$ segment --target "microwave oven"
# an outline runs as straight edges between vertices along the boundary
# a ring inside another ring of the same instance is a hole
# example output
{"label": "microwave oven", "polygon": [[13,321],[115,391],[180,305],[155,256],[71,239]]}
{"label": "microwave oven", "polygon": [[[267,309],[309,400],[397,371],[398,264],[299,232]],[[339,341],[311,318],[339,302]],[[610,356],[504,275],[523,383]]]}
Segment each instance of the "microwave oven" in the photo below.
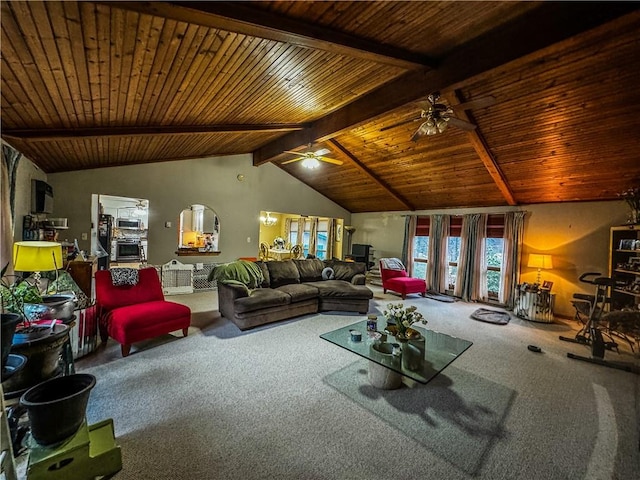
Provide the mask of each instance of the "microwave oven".
{"label": "microwave oven", "polygon": [[121,229],[131,229],[138,230],[142,229],[142,223],[141,219],[131,218],[117,218],[116,221],[116,228]]}

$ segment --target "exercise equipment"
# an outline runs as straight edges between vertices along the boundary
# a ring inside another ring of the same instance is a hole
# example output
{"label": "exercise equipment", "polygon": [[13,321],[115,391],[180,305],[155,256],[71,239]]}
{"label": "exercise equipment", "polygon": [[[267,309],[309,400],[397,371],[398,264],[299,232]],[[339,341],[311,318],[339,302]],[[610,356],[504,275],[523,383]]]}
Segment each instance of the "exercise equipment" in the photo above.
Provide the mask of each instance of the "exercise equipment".
{"label": "exercise equipment", "polygon": [[572,303],[576,309],[576,314],[575,318],[583,324],[582,328],[578,331],[574,338],[559,336],[560,340],[576,343],[589,346],[591,350],[591,357],[589,357],[568,353],[566,354],[570,358],[640,374],[638,367],[628,363],[608,361],[604,359],[606,350],[618,350],[618,345],[613,338],[609,330],[602,321],[611,302],[608,292],[614,285],[613,280],[609,277],[605,277],[597,272],[588,272],[581,275],[579,281],[596,286],[594,295],[582,294],[578,293],[574,294]]}

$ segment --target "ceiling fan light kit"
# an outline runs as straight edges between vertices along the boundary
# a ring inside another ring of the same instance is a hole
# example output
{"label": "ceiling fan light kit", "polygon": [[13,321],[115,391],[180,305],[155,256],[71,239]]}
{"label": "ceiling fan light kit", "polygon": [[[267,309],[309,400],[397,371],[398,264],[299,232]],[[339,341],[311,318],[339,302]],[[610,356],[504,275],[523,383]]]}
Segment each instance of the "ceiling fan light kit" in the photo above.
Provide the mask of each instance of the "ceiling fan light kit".
{"label": "ceiling fan light kit", "polygon": [[332,152],[325,148],[320,149],[315,152],[311,150],[311,143],[308,151],[303,153],[292,151],[285,151],[283,152],[298,155],[298,157],[281,163],[283,165],[299,161],[302,161],[302,166],[308,169],[316,169],[320,166],[320,162],[324,162],[339,165],[344,163],[340,160],[335,160],[324,156]]}
{"label": "ceiling fan light kit", "polygon": [[462,119],[455,117],[455,110],[468,110],[474,108],[481,108],[493,105],[496,99],[492,96],[483,97],[453,106],[451,106],[444,100],[440,100],[440,92],[434,92],[427,97],[427,105],[422,110],[419,117],[404,121],[381,128],[381,132],[387,130],[409,123],[418,121],[422,122],[411,138],[414,142],[423,136],[431,136],[445,132],[450,124],[463,130],[470,131],[476,128],[476,125]]}
{"label": "ceiling fan light kit", "polygon": [[317,158],[311,157],[307,157],[309,158],[305,158],[302,162],[302,166],[308,169],[317,169],[320,165],[320,163]]}

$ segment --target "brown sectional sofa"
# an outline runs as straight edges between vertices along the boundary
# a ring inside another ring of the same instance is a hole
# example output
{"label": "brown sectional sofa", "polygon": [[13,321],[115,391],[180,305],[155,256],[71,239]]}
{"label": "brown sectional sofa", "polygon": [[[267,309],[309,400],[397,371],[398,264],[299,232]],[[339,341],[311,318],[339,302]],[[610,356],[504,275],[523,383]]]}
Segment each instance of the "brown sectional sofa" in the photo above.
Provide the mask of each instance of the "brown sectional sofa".
{"label": "brown sectional sofa", "polygon": [[[218,282],[219,309],[222,315],[232,321],[242,330],[248,329],[260,325],[316,312],[337,310],[365,313],[369,310],[369,300],[374,297],[372,291],[365,286],[365,275],[366,267],[364,263],[338,261],[336,260],[322,261],[317,259],[254,262],[260,267],[263,279],[259,288],[251,289],[236,280]],[[334,278],[323,280],[323,270],[326,276],[331,273],[326,268],[332,269]]]}

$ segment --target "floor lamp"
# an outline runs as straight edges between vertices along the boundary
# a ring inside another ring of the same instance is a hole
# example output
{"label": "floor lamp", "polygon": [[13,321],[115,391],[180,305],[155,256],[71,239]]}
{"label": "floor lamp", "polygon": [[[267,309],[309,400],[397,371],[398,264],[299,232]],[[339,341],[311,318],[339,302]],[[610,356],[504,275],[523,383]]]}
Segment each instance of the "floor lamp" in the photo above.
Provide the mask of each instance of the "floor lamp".
{"label": "floor lamp", "polygon": [[20,242],[15,242],[13,248],[13,254],[14,270],[22,272],[33,272],[34,282],[36,287],[40,292],[40,272],[45,271],[56,271],[63,266],[62,252],[62,248],[61,244],[56,242],[36,241],[22,241]]}

